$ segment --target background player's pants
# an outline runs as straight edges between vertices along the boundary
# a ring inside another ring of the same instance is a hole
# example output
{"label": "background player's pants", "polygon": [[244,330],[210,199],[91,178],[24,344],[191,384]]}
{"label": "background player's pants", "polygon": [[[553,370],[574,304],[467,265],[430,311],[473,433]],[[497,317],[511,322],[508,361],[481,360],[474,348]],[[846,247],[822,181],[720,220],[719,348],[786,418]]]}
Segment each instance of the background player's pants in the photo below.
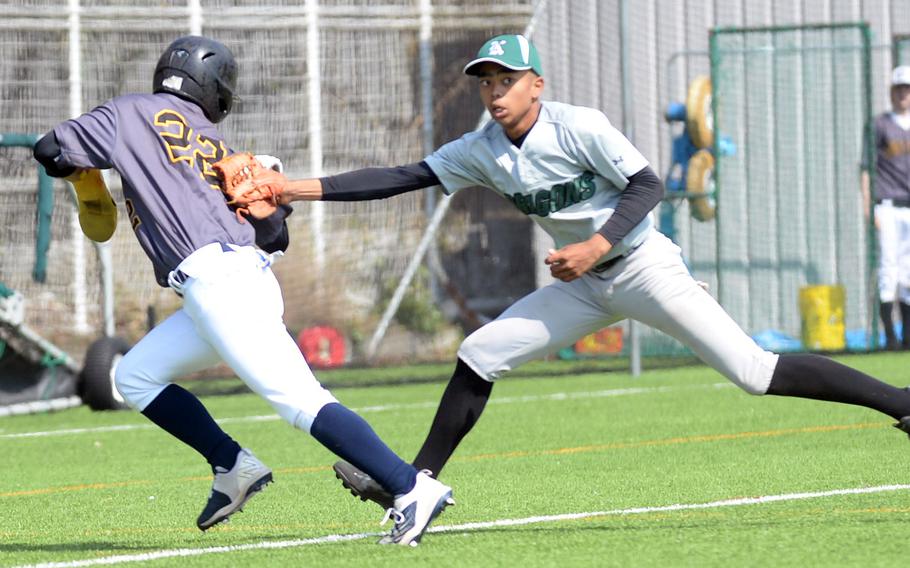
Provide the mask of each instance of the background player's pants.
{"label": "background player's pants", "polygon": [[296,427],[308,432],[316,415],[324,405],[337,401],[315,378],[282,320],[284,308],[280,288],[269,266],[271,258],[253,247],[240,247],[227,251],[218,243],[198,249],[177,268],[190,277],[182,284],[184,306],[152,330],[124,356],[117,368],[115,382],[118,389],[129,403],[142,412],[174,378],[210,367],[221,361],[225,361],[251,389],[269,402],[282,418]]}
{"label": "background player's pants", "polygon": [[711,296],[697,284],[682,261],[679,248],[659,232],[653,230],[646,241],[630,255],[602,274],[589,273],[569,283],[558,281],[524,297],[498,317],[466,338],[459,350],[458,356],[483,378],[491,380],[529,360],[537,359],[573,343],[585,335],[626,318],[632,318],[669,334],[690,348],[704,361],[743,389],[753,394],[764,394],[768,389],[778,356],[762,349],[740,328]]}
{"label": "background player's pants", "polygon": [[910,305],[910,207],[896,207],[887,203],[882,203],[875,206],[874,213],[878,227],[879,247],[879,294],[881,303],[898,301]]}

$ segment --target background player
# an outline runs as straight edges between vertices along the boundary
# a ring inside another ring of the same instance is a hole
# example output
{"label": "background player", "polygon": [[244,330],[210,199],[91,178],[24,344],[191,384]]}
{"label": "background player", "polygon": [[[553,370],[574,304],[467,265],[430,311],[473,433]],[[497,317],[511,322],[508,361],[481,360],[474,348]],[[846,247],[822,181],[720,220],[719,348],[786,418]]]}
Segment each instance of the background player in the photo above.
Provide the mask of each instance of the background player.
{"label": "background player", "polygon": [[[677,246],[655,229],[650,211],[663,198],[663,185],[638,150],[598,110],[541,100],[544,83],[538,52],[524,36],[506,35],[490,39],[463,71],[477,78],[480,98],[493,119],[481,129],[444,145],[420,163],[394,168],[370,168],[319,179],[290,181],[281,197],[286,202],[298,199],[353,200],[380,198],[440,183],[448,194],[477,184],[492,189],[511,201],[553,237],[556,248],[544,259],[557,281],[522,298],[494,320],[471,334],[460,346],[455,371],[443,395],[429,433],[413,464],[438,474],[466,433],[473,427],[484,408],[495,380],[527,361],[547,355],[602,327],[630,317],[667,333],[693,350],[701,359],[750,394],[792,396],[867,406],[899,420],[896,426],[910,433],[910,392],[891,386],[825,357],[803,354],[778,355],[760,348],[689,274]],[[355,493],[385,504],[390,499],[363,473],[342,462],[335,470]]]}
{"label": "background player", "polygon": [[[54,177],[74,175],[84,168],[115,168],[122,178],[127,211],[138,240],[152,262],[159,285],[172,287],[183,299],[183,307],[157,326],[128,352],[117,367],[115,384],[126,400],[156,424],[202,454],[211,465],[215,477],[211,495],[196,523],[202,531],[226,519],[272,479],[272,471],[221,429],[196,397],[170,381],[224,360],[251,389],[266,399],[287,422],[309,433],[330,450],[373,475],[394,498],[395,527],[381,542],[416,545],[431,520],[451,501],[451,489],[405,463],[382,442],[366,422],[342,405],[317,382],[282,321],[283,305],[280,288],[270,268],[273,252],[287,247],[286,207],[264,220],[243,221],[227,205],[211,165],[230,152],[215,124],[231,112],[237,71],[233,55],[224,45],[204,37],[183,37],[173,42],[163,53],[154,72],[154,93],[118,96],[76,119],[59,124],[36,145],[35,156]],[[244,302],[235,302],[239,292]]]}
{"label": "background player", "polygon": [[[910,349],[910,66],[899,66],[893,70],[890,91],[892,110],[876,117],[874,123],[874,143],[875,153],[874,222],[879,242],[879,269],[878,274],[880,314],[886,337],[886,348],[890,350]],[[871,207],[869,165],[865,163],[861,179],[865,213],[868,217]],[[902,339],[899,344],[894,328],[893,315],[895,301],[898,302],[902,325]]]}

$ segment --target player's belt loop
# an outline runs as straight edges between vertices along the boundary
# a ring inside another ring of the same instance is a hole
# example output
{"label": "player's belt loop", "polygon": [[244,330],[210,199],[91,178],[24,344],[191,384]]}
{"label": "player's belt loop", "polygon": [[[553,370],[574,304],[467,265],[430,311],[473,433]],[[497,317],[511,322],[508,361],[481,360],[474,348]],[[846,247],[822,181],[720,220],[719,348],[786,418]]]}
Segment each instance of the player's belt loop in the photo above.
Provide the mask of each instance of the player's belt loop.
{"label": "player's belt loop", "polygon": [[168,274],[168,284],[175,292],[179,297],[183,297],[183,287],[189,277],[185,273],[178,269],[175,269]]}

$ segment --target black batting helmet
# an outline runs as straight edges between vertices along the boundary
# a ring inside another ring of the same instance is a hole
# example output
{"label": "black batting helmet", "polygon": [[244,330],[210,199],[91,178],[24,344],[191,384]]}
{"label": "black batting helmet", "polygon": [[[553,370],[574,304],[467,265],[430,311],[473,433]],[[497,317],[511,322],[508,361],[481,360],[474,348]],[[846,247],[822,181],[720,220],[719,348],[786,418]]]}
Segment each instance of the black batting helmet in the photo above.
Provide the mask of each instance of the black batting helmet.
{"label": "black batting helmet", "polygon": [[224,119],[231,111],[236,83],[237,67],[234,57],[230,50],[218,41],[200,36],[185,36],[173,41],[162,54],[155,69],[153,81],[153,93],[168,92],[198,104],[212,123],[217,123]]}

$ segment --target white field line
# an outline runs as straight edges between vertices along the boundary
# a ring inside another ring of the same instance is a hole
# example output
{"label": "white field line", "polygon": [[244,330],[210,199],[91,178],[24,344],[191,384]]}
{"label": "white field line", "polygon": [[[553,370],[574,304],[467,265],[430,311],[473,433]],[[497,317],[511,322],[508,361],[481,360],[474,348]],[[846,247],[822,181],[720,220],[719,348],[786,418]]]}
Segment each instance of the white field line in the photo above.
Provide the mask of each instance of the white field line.
{"label": "white field line", "polygon": [[[544,401],[562,401],[672,392],[687,390],[705,390],[732,387],[733,383],[725,382],[700,385],[625,388],[594,391],[562,392],[545,395],[538,395],[492,398],[488,404],[511,404]],[[76,428],[42,431],[0,434],[0,439],[14,439],[131,431],[153,429],[158,427],[150,423],[106,426],[86,428]],[[425,408],[436,408],[439,400],[403,403],[358,407],[351,410],[360,413],[381,412]],[[257,415],[251,416],[228,418],[216,420],[220,424],[274,421],[281,419],[276,415]]]}
{"label": "white field line", "polygon": [[[730,499],[703,503],[680,504],[551,515],[437,526],[429,529],[430,533],[459,532],[469,532],[506,527],[548,523],[600,517],[744,506],[789,501],[805,500],[847,495],[869,494],[909,490],[910,485],[886,485],[883,486],[841,489],[816,492],[806,492]],[[345,535],[330,535],[322,537],[284,541],[267,541],[238,545],[201,548],[161,550],[139,554],[112,556],[82,560],[24,565],[15,568],[69,568],[151,561],[167,558],[184,557],[267,549],[297,548],[311,545],[353,541],[380,536],[380,533],[358,533]]]}

